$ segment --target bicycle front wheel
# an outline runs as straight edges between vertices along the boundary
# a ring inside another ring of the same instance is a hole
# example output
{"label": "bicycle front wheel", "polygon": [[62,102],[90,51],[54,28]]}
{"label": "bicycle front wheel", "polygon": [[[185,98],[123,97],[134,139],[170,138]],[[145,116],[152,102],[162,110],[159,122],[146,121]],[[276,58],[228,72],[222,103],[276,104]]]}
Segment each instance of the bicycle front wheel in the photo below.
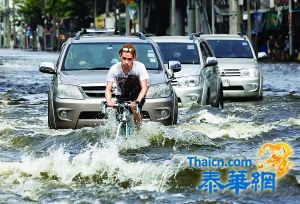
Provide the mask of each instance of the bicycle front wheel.
{"label": "bicycle front wheel", "polygon": [[127,138],[133,133],[133,129],[132,126],[128,125],[130,124],[126,122],[123,122],[123,121],[119,123],[117,130],[117,138],[120,137]]}
{"label": "bicycle front wheel", "polygon": [[122,137],[124,138],[125,136],[125,138],[128,137],[129,133],[129,129],[128,131],[129,128],[127,123],[125,122],[120,122],[117,129],[117,138]]}

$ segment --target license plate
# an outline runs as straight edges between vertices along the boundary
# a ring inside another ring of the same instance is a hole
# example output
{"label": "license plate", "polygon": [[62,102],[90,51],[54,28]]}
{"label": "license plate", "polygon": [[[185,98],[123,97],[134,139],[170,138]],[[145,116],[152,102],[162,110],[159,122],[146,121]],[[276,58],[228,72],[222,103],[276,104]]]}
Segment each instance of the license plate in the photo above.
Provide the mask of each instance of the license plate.
{"label": "license plate", "polygon": [[230,85],[230,83],[228,79],[224,79],[222,80],[223,86],[224,87],[229,87]]}

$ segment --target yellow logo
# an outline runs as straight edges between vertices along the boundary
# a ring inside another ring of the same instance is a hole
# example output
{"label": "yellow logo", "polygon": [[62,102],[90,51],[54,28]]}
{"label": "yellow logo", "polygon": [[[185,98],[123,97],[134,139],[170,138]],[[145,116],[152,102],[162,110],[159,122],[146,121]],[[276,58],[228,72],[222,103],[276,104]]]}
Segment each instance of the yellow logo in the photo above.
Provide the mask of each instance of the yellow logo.
{"label": "yellow logo", "polygon": [[261,162],[257,162],[257,166],[260,171],[265,170],[274,171],[272,172],[276,173],[276,177],[280,177],[287,173],[289,169],[293,166],[292,162],[288,161],[288,157],[292,154],[292,150],[290,146],[286,143],[282,143],[272,144],[269,143],[265,144],[260,148],[258,152],[258,156],[260,157],[264,154],[265,154],[266,149],[268,149],[270,153],[270,158],[261,160]]}

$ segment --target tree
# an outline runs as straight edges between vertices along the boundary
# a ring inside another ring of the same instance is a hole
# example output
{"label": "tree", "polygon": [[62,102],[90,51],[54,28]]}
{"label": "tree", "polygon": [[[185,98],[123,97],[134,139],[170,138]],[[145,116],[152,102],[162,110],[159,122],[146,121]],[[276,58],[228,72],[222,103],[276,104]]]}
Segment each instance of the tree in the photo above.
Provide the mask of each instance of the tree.
{"label": "tree", "polygon": [[43,12],[42,6],[38,0],[15,0],[15,3],[18,9],[18,13],[22,15],[24,19],[24,22],[31,28],[33,40],[32,44],[34,51],[36,48],[36,33],[35,31],[38,24],[43,24],[42,18]]}
{"label": "tree", "polygon": [[51,39],[52,39],[53,50],[57,50],[57,38],[56,40],[57,30],[58,26],[62,23],[64,19],[72,17],[77,21],[79,27],[88,27],[92,17],[94,3],[94,0],[15,0],[15,3],[19,9],[18,8],[18,13],[23,16],[24,22],[31,26],[31,27],[34,32],[38,24],[44,25],[45,18],[48,18],[52,23],[52,35]]}

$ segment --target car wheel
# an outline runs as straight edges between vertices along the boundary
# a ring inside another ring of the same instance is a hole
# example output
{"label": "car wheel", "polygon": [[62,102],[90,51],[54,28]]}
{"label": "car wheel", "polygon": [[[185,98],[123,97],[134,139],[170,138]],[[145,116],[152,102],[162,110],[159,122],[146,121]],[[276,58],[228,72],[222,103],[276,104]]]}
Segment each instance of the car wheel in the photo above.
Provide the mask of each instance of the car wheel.
{"label": "car wheel", "polygon": [[258,100],[262,100],[263,98],[263,85],[262,81],[263,83],[263,78],[261,78],[260,81],[259,91],[259,95],[254,99]]}
{"label": "car wheel", "polygon": [[258,96],[254,97],[253,99],[254,101],[258,101],[263,100],[263,93],[262,88],[260,88]]}
{"label": "car wheel", "polygon": [[263,96],[261,95],[260,95],[254,99],[257,101],[259,101],[263,100]]}
{"label": "car wheel", "polygon": [[223,92],[223,87],[221,83],[220,88],[218,94],[213,101],[212,103],[211,101],[211,105],[212,107],[221,108],[223,109],[224,107]]}
{"label": "car wheel", "polygon": [[263,94],[262,87],[259,92],[259,97],[258,95],[257,100],[262,100],[263,98]]}
{"label": "car wheel", "polygon": [[55,120],[53,111],[51,107],[50,106],[51,103],[49,99],[48,102],[48,127],[51,129],[56,129],[55,125],[55,121],[53,120]]}
{"label": "car wheel", "polygon": [[218,97],[218,107],[222,109],[224,108],[224,103],[223,90],[223,86],[221,83]]}
{"label": "car wheel", "polygon": [[54,129],[53,123],[50,118],[49,113],[48,116],[48,126],[50,129]]}
{"label": "car wheel", "polygon": [[210,100],[211,102],[210,97],[210,89],[208,89],[207,94],[206,100],[206,104],[204,105],[211,105]]}
{"label": "car wheel", "polygon": [[174,107],[175,110],[173,112],[173,118],[172,125],[177,125],[178,117],[178,99],[177,95],[175,95],[174,104],[175,102]]}

